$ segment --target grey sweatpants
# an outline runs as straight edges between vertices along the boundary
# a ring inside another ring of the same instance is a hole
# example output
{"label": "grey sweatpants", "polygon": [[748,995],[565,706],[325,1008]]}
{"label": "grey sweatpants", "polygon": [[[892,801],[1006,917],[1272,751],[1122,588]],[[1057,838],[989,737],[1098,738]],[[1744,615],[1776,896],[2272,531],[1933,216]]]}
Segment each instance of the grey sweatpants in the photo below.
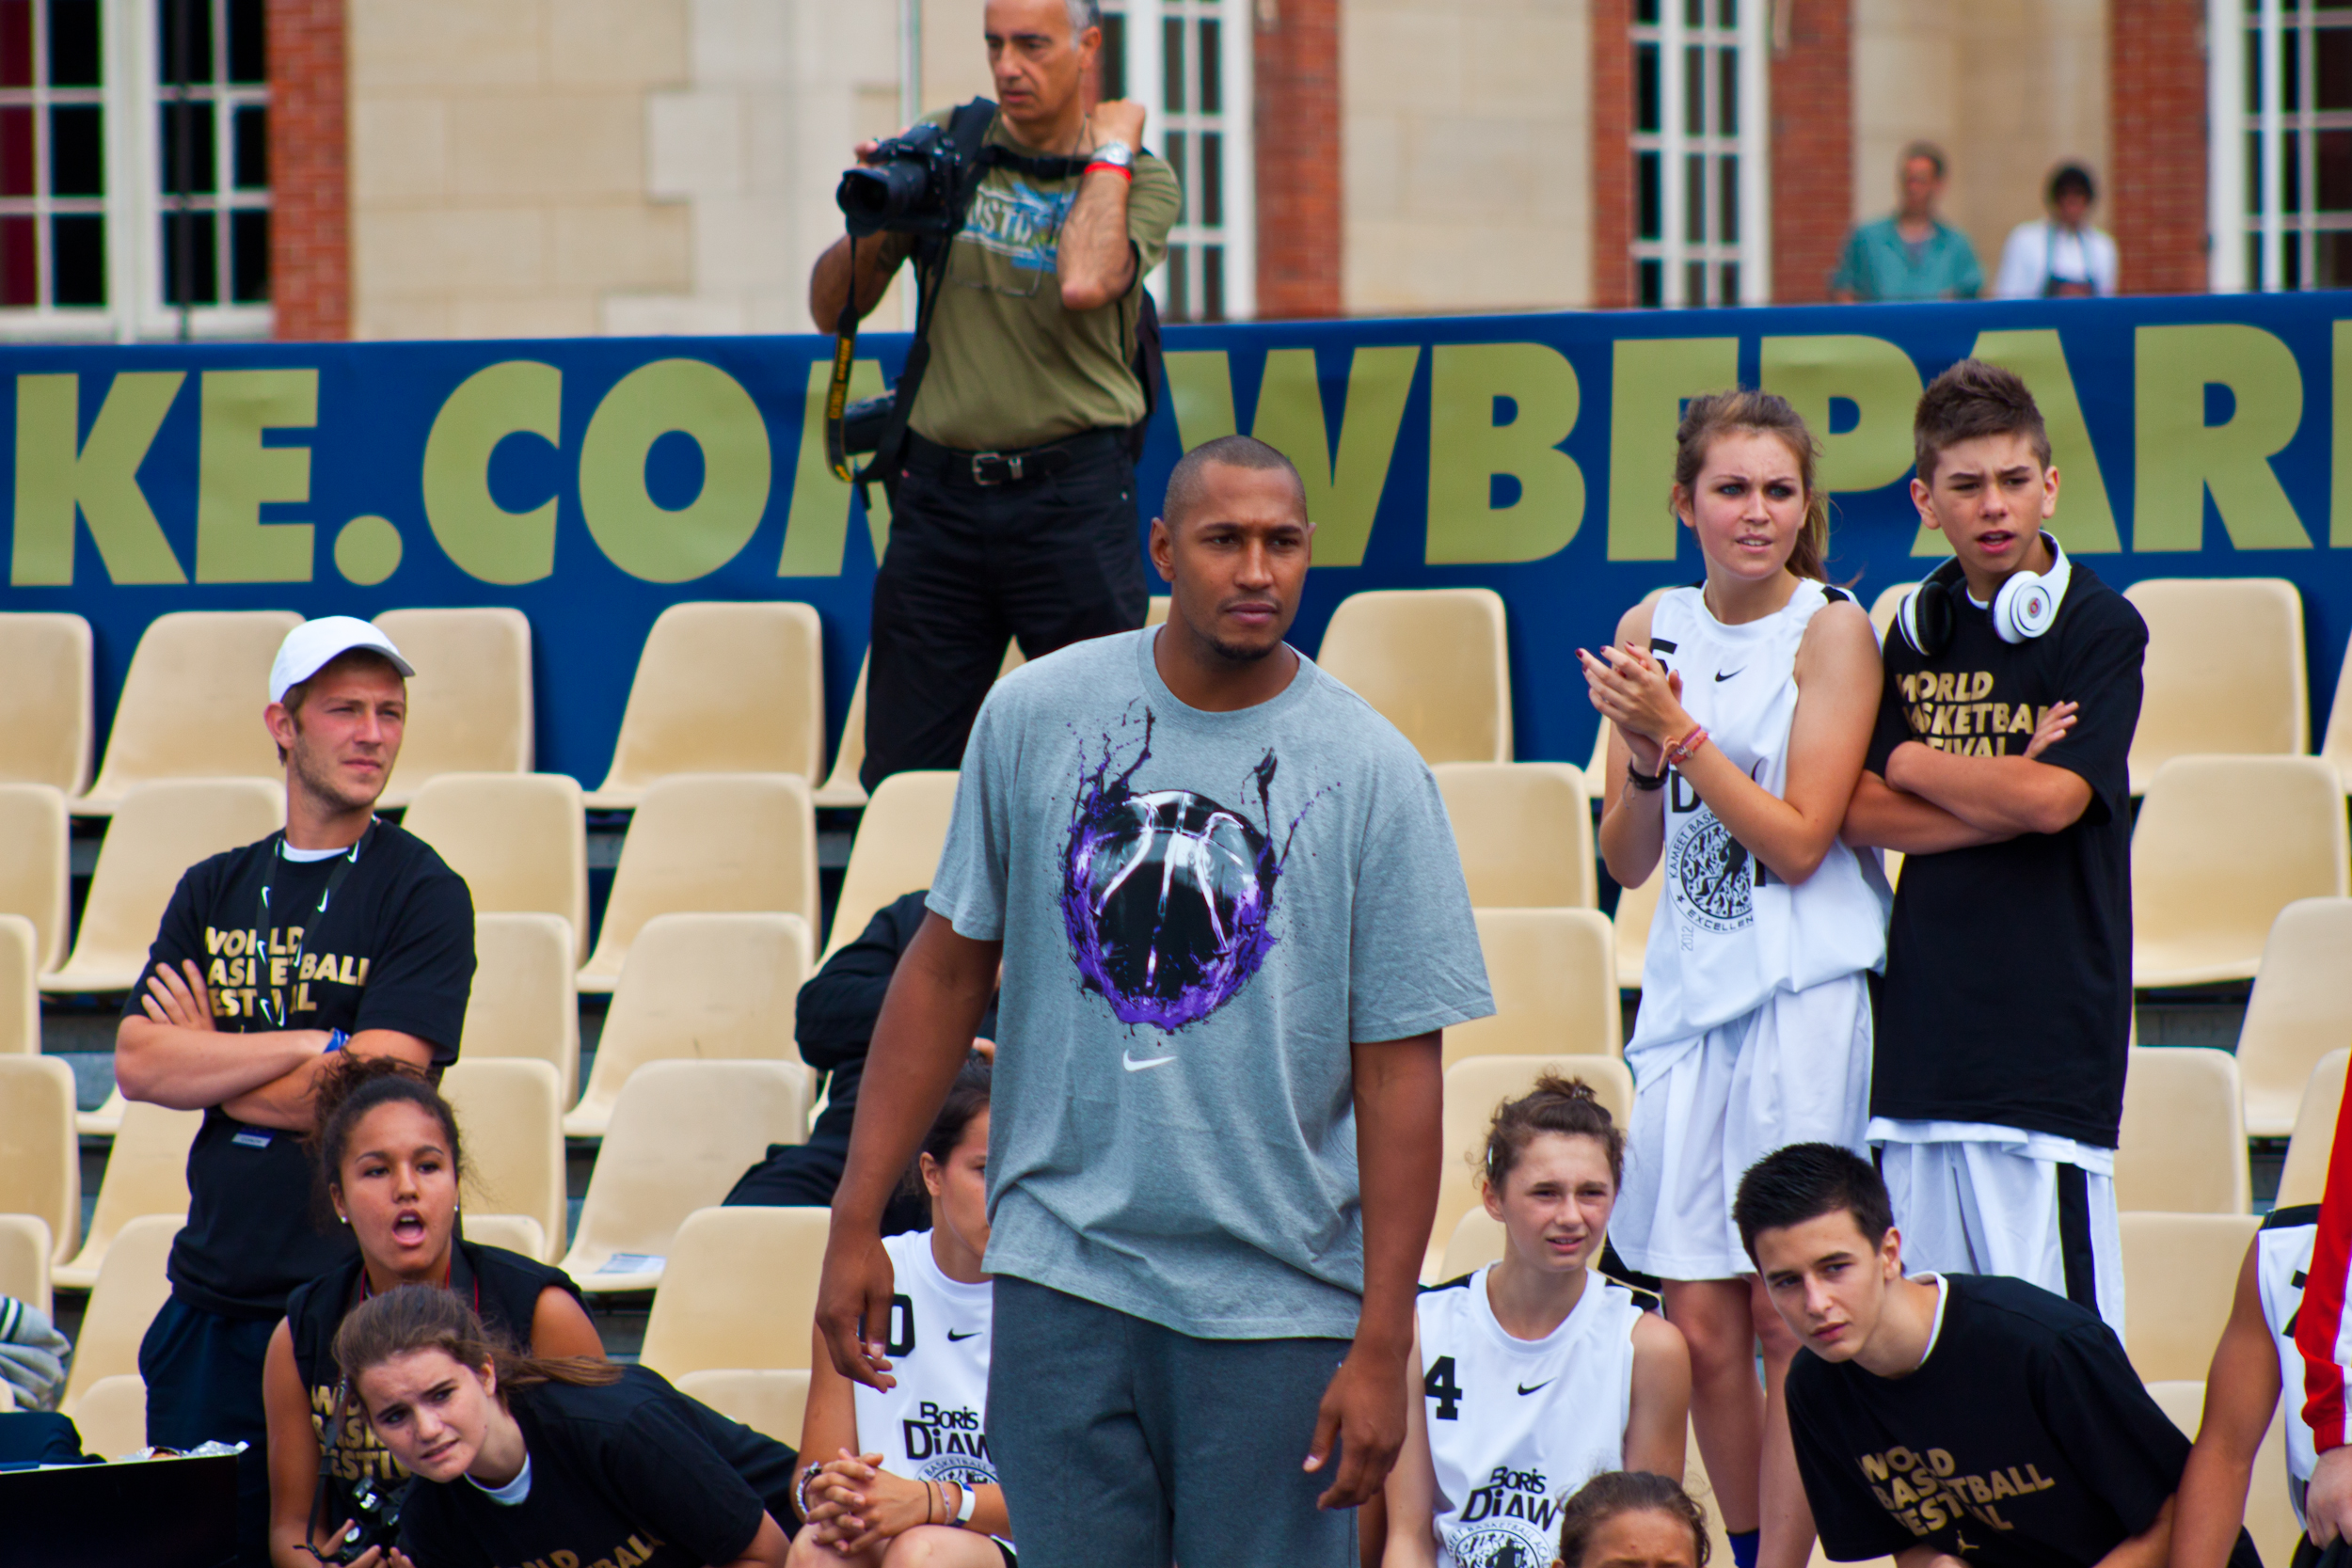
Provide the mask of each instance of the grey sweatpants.
{"label": "grey sweatpants", "polygon": [[1337,1452],[1318,1473],[1303,1472],[1321,1398],[1349,1346],[1331,1338],[1200,1339],[1034,1283],[1000,1275],[995,1280],[986,1428],[1009,1506],[1021,1568],[1167,1568],[1171,1561],[1206,1568],[1353,1568],[1357,1559],[1354,1514],[1317,1510],[1315,1499],[1337,1472]]}

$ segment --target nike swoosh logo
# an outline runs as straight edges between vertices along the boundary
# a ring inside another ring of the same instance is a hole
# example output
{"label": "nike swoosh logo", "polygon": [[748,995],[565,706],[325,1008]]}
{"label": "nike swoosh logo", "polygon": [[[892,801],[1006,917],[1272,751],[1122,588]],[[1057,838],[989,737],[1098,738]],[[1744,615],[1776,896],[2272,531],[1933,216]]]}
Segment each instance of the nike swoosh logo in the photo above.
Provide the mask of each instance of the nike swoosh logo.
{"label": "nike swoosh logo", "polygon": [[970,1331],[960,1333],[951,1329],[947,1332],[946,1337],[950,1342],[961,1342],[978,1336],[981,1331]]}
{"label": "nike swoosh logo", "polygon": [[1519,1395],[1524,1396],[1532,1394],[1549,1386],[1549,1383],[1557,1379],[1548,1379],[1532,1386],[1521,1385],[1517,1386],[1517,1390]]}
{"label": "nike swoosh logo", "polygon": [[1122,1064],[1125,1069],[1131,1072],[1140,1071],[1165,1065],[1177,1059],[1173,1054],[1138,1060],[1128,1053],[1122,1053]]}
{"label": "nike swoosh logo", "polygon": [[1714,677],[1715,681],[1719,683],[1735,677],[1744,672],[1744,666],[1740,669],[1728,673],[1717,673]]}

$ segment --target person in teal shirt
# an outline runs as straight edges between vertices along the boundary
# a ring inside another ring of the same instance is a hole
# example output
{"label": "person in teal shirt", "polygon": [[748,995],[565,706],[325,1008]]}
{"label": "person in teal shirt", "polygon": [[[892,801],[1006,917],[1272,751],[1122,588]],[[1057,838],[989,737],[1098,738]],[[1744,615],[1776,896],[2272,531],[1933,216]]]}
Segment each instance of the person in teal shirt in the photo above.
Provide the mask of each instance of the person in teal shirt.
{"label": "person in teal shirt", "polygon": [[1968,237],[1935,215],[1946,182],[1947,165],[1942,151],[1931,144],[1915,141],[1904,150],[1900,165],[1901,205],[1893,215],[1858,226],[1850,236],[1829,288],[1833,300],[1876,302],[1976,298],[1981,291],[1984,277]]}

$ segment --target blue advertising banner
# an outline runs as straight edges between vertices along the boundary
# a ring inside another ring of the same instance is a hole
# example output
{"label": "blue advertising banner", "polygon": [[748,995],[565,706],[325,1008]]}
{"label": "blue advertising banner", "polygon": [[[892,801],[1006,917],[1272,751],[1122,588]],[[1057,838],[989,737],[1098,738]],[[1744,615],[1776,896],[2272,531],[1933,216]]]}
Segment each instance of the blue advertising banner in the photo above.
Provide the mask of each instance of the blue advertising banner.
{"label": "blue advertising banner", "polygon": [[[1168,331],[1168,383],[1138,481],[1147,522],[1182,449],[1238,429],[1273,442],[1301,466],[1316,524],[1315,564],[1294,641],[1311,653],[1341,597],[1369,588],[1485,584],[1507,600],[1519,757],[1582,761],[1596,733],[1573,650],[1609,638],[1620,610],[1655,586],[1698,577],[1697,553],[1666,507],[1680,400],[1739,382],[1787,395],[1820,434],[1835,502],[1832,573],[1868,600],[1929,569],[1943,550],[1908,500],[1912,405],[1927,379],[1972,352],[2023,373],[2044,408],[2063,484],[2056,532],[2110,583],[2175,576],[2283,576],[2303,593],[2317,736],[2352,626],[2352,322],[2330,293],[2151,300],[1557,314],[1189,327]],[[828,708],[836,730],[864,651],[871,578],[888,529],[825,469],[818,417],[831,341],[814,337],[11,349],[0,389],[12,503],[5,610],[76,610],[94,626],[102,736],[140,630],[168,610],[272,608],[362,615],[410,606],[515,605],[535,629],[538,766],[595,784],[604,776],[641,643],[659,610],[678,600],[785,598],[810,602],[824,620]],[[861,396],[896,372],[905,339],[875,335],[854,384]]]}

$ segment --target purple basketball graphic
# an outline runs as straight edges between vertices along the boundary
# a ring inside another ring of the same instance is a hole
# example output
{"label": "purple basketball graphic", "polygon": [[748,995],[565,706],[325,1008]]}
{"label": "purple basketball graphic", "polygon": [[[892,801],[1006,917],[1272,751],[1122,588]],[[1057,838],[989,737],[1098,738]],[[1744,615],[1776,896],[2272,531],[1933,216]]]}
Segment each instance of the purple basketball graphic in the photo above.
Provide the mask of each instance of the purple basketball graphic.
{"label": "purple basketball graphic", "polygon": [[[1257,972],[1273,942],[1269,922],[1281,865],[1267,833],[1236,812],[1188,789],[1135,792],[1129,783],[1150,754],[1151,720],[1146,716],[1144,747],[1123,773],[1110,778],[1108,756],[1079,793],[1067,847],[1061,909],[1084,986],[1104,995],[1119,1021],[1171,1032],[1210,1015],[1238,992]],[[1271,752],[1251,771],[1270,827],[1269,790],[1277,767]]]}

